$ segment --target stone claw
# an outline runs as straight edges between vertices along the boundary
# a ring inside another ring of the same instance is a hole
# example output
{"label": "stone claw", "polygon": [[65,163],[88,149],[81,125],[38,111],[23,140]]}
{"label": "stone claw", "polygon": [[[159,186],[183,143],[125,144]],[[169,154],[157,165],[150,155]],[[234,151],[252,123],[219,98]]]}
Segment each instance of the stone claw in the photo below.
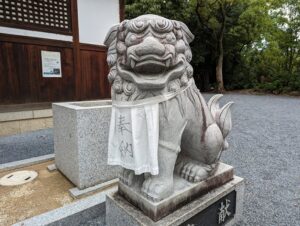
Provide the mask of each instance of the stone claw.
{"label": "stone claw", "polygon": [[199,182],[205,179],[209,176],[209,173],[207,167],[191,162],[187,162],[189,163],[184,164],[181,169],[180,172],[180,176],[190,182]]}
{"label": "stone claw", "polygon": [[131,186],[133,182],[134,176],[135,176],[134,171],[127,169],[123,168],[122,172],[120,174],[120,181],[129,186]]}
{"label": "stone claw", "polygon": [[156,176],[151,176],[146,179],[143,184],[141,190],[142,193],[146,198],[155,202],[161,201],[163,199],[169,196],[173,191],[173,183],[172,179],[170,180],[163,179]]}

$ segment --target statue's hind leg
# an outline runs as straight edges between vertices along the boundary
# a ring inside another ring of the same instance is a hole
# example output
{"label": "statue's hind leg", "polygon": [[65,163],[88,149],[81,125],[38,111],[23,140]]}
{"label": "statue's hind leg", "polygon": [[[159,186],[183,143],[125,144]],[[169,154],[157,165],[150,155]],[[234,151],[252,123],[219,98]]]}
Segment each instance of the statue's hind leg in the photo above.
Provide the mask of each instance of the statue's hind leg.
{"label": "statue's hind leg", "polygon": [[[219,128],[216,124],[212,124],[205,130],[204,135],[200,143],[195,141],[194,147],[191,139],[188,147],[183,148],[182,152],[179,157],[176,164],[176,172],[182,177],[187,180],[191,182],[198,182],[203,180],[213,173],[219,159],[223,146],[223,142],[224,142],[222,134]],[[191,149],[195,151],[187,150]]]}
{"label": "statue's hind leg", "polygon": [[191,182],[198,182],[203,180],[208,177],[210,172],[211,172],[211,166],[202,163],[191,158],[180,154],[177,161],[175,169],[177,174],[181,176],[183,178]]}

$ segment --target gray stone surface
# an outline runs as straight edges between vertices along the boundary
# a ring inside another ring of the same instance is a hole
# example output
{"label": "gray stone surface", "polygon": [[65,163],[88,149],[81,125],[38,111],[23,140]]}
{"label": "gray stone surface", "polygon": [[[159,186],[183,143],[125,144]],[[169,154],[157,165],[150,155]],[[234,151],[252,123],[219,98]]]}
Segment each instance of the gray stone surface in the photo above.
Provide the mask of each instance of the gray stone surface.
{"label": "gray stone surface", "polygon": [[0,136],[0,164],[22,160],[39,156],[44,155],[52,154],[54,152],[53,143],[53,136],[52,129],[43,129],[45,130],[40,130],[32,132],[28,132],[20,134],[9,136]]}
{"label": "gray stone surface", "polygon": [[113,179],[117,177],[118,167],[107,166],[107,154],[108,132],[111,110],[111,102],[107,100],[99,101],[75,102],[53,104],[54,134],[55,164],[58,169],[80,189],[83,189]]}
{"label": "gray stone surface", "polygon": [[44,155],[36,157],[26,159],[12,162],[4,163],[5,164],[0,164],[0,172],[16,169],[37,164],[44,162],[49,161],[54,159],[54,154],[50,154],[48,155]]}
{"label": "gray stone surface", "polygon": [[92,193],[103,190],[109,187],[116,187],[116,191],[117,189],[117,184],[119,180],[117,179],[112,179],[114,180],[107,181],[100,184],[95,185],[81,190],[76,187],[69,190],[69,194],[70,193],[72,197],[76,198],[80,198],[84,196],[86,196]]}
{"label": "gray stone surface", "polygon": [[152,220],[157,221],[173,212],[184,204],[188,203],[202,195],[213,189],[221,186],[229,181],[233,179],[233,167],[225,164],[224,163],[220,163],[214,175],[208,178],[204,181],[193,183],[187,181],[179,176],[174,175],[174,193],[170,196],[166,198],[159,202],[153,202],[149,200],[142,195],[140,191],[140,185],[136,183],[129,187],[121,182],[119,184],[119,194],[126,198],[129,202],[138,207],[142,210],[144,214],[152,219]]}
{"label": "gray stone surface", "polygon": [[176,226],[186,221],[195,215],[203,210],[210,205],[234,190],[236,190],[237,194],[237,198],[236,215],[227,225],[233,225],[240,219],[242,212],[244,185],[243,179],[235,176],[233,180],[227,183],[220,187],[215,189],[203,196],[175,211],[171,214],[156,222],[147,217],[138,209],[132,205],[121,196],[117,193],[114,193],[107,195],[106,204],[106,222],[107,226],[165,226]]}
{"label": "gray stone surface", "polygon": [[[184,23],[155,15],[149,14],[129,20],[125,20],[118,25],[113,26],[108,33],[104,43],[108,48],[107,62],[110,67],[109,79],[112,84],[112,94],[113,106],[116,110],[112,118],[117,126],[121,117],[125,119],[127,126],[133,131],[124,136],[123,131],[117,130],[112,125],[109,136],[114,138],[115,143],[109,146],[110,157],[109,162],[122,165],[124,170],[120,179],[129,186],[142,178],[137,174],[148,173],[141,186],[140,190],[148,199],[158,202],[172,195],[174,191],[174,170],[187,181],[198,182],[207,179],[214,171],[222,151],[228,147],[226,137],[231,129],[231,117],[230,110],[231,102],[220,108],[218,101],[222,95],[216,95],[207,104],[195,84],[193,77],[193,69],[191,65],[192,53],[189,45],[195,37]],[[139,107],[139,113],[137,117],[132,117],[134,111],[127,110],[127,115],[124,110],[119,114],[124,105],[134,108]],[[153,128],[139,126],[136,138],[134,132],[137,119],[146,119],[138,124],[153,125]],[[156,109],[154,114],[145,113],[143,107],[149,105],[150,101],[152,109]],[[148,162],[142,163],[138,155],[143,150]],[[145,143],[150,140],[154,147],[143,146],[138,144]],[[124,156],[124,149],[128,149],[131,146],[131,155]],[[149,168],[149,164],[153,168],[138,172],[142,168]],[[160,135],[157,139],[151,140],[157,133]],[[151,156],[150,152],[156,152],[155,157]],[[148,131],[154,131],[154,134],[148,134]],[[151,124],[146,121],[151,118]],[[156,132],[155,127],[159,127]],[[158,146],[158,150],[153,149]]]}
{"label": "gray stone surface", "polygon": [[116,187],[112,187],[114,188],[107,189],[103,192],[81,199],[77,201],[64,206],[31,218],[24,220],[13,225],[15,226],[63,226],[94,225],[104,226],[105,218],[105,204],[106,194],[112,193],[116,191]]}

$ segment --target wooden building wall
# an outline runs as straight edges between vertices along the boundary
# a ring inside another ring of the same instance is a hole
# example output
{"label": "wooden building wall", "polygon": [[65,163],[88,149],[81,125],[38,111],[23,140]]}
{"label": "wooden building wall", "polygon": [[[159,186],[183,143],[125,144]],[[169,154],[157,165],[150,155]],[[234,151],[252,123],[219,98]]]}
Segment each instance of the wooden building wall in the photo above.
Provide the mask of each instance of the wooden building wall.
{"label": "wooden building wall", "polygon": [[[106,64],[106,48],[95,46],[87,48],[83,47],[79,49],[80,65],[80,73],[76,72],[76,68],[74,62],[74,51],[73,44],[68,42],[55,41],[51,40],[40,40],[31,38],[6,36],[0,34],[0,103],[3,104],[37,102],[50,102],[59,101],[82,100],[105,98],[110,98],[109,84],[107,78],[108,68]],[[61,53],[62,78],[46,78],[42,77],[41,50],[57,51]]]}
{"label": "wooden building wall", "polygon": [[[16,35],[0,34],[0,105],[43,102],[52,102],[99,99],[110,97],[110,87],[107,79],[108,67],[106,63],[106,47],[99,45],[85,44],[79,43],[78,24],[77,11],[76,0],[71,0],[72,6],[72,30],[73,42],[49,39],[29,37]],[[42,73],[41,50],[57,51],[61,53],[62,78],[43,78]],[[120,1],[120,13],[124,14],[124,1]],[[120,19],[125,16],[120,14]]]}
{"label": "wooden building wall", "polygon": [[108,70],[108,66],[106,62],[106,48],[100,47],[94,47],[91,45],[87,45],[81,44],[80,47],[81,76],[80,80],[82,84],[78,84],[78,89],[82,88],[81,93],[78,98],[85,99],[97,99],[98,97],[103,98],[110,98],[110,88],[109,83],[107,78]]}

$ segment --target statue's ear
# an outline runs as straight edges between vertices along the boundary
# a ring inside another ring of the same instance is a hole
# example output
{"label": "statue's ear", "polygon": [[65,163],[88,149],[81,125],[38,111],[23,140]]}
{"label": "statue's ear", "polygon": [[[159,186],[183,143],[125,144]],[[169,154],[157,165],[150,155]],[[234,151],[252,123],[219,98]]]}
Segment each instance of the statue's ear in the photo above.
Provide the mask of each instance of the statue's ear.
{"label": "statue's ear", "polygon": [[112,26],[114,27],[111,27],[105,38],[104,43],[105,46],[109,47],[114,40],[115,40],[117,36],[117,32],[119,27],[119,24],[116,25]]}
{"label": "statue's ear", "polygon": [[194,36],[187,26],[182,22],[180,22],[182,33],[183,31],[183,34],[186,39],[188,43],[190,43],[194,40]]}

